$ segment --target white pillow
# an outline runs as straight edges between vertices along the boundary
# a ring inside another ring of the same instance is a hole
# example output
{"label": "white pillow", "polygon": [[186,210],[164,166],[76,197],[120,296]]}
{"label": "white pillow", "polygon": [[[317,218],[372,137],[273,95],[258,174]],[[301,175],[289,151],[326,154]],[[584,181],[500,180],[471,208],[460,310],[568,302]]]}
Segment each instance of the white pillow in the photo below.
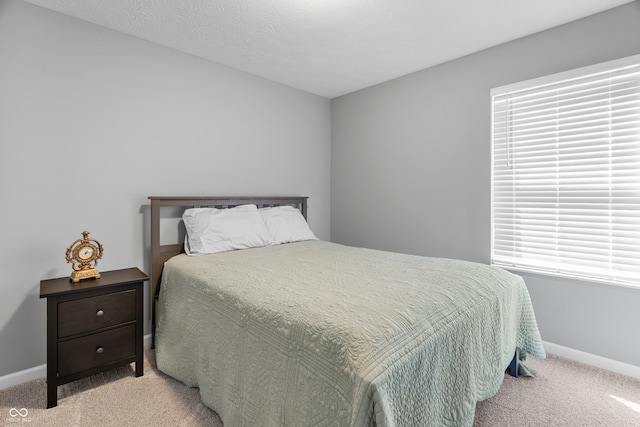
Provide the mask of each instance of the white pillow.
{"label": "white pillow", "polygon": [[300,210],[292,206],[280,206],[278,207],[264,208],[258,209],[258,213],[262,218],[269,233],[272,244],[277,244],[308,240],[318,240],[309,227]]}
{"label": "white pillow", "polygon": [[205,208],[193,208],[185,210],[182,217],[186,228],[185,250],[188,255],[208,254],[233,250],[265,246],[271,243],[269,234],[261,218],[258,214],[256,205],[243,205],[227,209]]}

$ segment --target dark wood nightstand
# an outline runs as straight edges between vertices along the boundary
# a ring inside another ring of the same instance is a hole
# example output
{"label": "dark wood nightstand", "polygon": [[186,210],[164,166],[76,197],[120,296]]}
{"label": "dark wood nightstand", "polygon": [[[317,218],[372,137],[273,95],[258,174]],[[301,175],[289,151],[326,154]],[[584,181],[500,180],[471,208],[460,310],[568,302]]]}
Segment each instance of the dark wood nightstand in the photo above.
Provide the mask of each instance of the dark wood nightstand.
{"label": "dark wood nightstand", "polygon": [[135,376],[143,376],[143,283],[150,278],[137,268],[119,270],[101,272],[101,277],[74,283],[67,277],[40,281],[40,298],[47,298],[47,408],[57,407],[57,386],[107,370],[135,362]]}

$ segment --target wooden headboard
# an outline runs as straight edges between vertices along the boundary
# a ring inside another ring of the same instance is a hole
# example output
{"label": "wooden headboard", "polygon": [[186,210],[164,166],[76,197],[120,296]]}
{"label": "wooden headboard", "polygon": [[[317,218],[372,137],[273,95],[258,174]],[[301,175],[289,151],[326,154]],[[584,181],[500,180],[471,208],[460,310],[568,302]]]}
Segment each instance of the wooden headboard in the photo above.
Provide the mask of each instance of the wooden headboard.
{"label": "wooden headboard", "polygon": [[177,197],[149,196],[151,203],[151,265],[150,302],[152,326],[152,332],[155,338],[156,305],[164,263],[172,257],[184,252],[183,242],[161,245],[160,211],[162,207],[184,208],[201,207],[229,208],[245,204],[256,204],[258,208],[288,205],[298,207],[306,220],[307,216],[307,196],[274,196],[270,197],[256,196],[222,196],[218,197],[212,196]]}

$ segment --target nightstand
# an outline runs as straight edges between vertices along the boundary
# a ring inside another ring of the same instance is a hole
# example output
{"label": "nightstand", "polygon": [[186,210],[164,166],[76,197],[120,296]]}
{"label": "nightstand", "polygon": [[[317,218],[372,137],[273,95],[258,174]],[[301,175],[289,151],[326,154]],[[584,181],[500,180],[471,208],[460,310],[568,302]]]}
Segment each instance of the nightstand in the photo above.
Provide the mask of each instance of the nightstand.
{"label": "nightstand", "polygon": [[68,277],[40,281],[40,298],[47,298],[47,408],[57,407],[57,386],[107,370],[135,362],[135,376],[143,376],[143,283],[150,278],[137,268],[129,268],[120,270],[101,272],[101,277],[73,283]]}

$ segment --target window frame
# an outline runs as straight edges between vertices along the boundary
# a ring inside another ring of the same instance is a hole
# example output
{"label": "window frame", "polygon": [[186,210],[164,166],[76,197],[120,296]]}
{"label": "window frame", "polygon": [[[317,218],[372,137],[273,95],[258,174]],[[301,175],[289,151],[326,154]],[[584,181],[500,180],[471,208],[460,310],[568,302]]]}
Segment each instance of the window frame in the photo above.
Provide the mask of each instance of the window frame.
{"label": "window frame", "polygon": [[[540,266],[522,265],[529,263],[505,262],[506,256],[499,256],[500,260],[496,262],[496,220],[495,216],[496,208],[496,197],[495,193],[496,183],[495,155],[496,149],[496,97],[503,96],[509,93],[545,87],[553,84],[558,85],[576,79],[599,73],[605,72],[632,66],[640,68],[640,54],[628,57],[541,77],[494,88],[490,90],[491,110],[491,136],[490,140],[491,158],[491,227],[490,264],[511,270],[586,281],[640,289],[640,277],[628,278],[605,278],[588,274],[580,274],[575,272],[559,271]],[[508,151],[506,155],[508,161],[509,156]],[[640,117],[637,124],[640,126]],[[640,254],[640,248],[636,251]]]}

